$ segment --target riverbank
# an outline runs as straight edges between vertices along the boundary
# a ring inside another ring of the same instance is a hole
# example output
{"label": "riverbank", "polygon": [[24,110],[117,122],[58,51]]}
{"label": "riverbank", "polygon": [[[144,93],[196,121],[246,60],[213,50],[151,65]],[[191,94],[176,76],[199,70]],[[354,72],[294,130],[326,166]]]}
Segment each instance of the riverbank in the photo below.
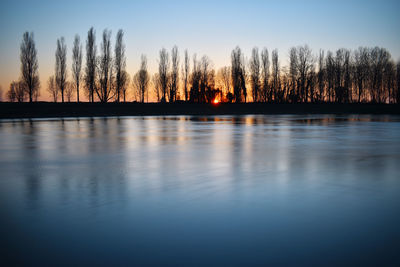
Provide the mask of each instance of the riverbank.
{"label": "riverbank", "polygon": [[56,103],[46,102],[24,103],[12,103],[2,102],[0,105],[0,119],[33,118],[72,117],[119,116],[136,116],[159,115],[235,115],[258,114],[400,114],[400,105],[392,104],[354,104],[318,103],[282,104],[260,103],[220,103],[216,105],[209,104],[187,103],[183,102],[175,103]]}

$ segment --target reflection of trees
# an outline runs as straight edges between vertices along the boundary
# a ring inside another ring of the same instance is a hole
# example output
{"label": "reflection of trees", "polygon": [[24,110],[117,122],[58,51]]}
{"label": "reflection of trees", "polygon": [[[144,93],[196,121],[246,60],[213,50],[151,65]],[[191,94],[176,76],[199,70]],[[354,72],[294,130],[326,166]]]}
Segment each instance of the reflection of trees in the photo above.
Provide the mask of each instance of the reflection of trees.
{"label": "reflection of trees", "polygon": [[37,203],[40,199],[41,187],[41,180],[39,176],[38,170],[40,162],[39,159],[40,156],[38,150],[39,146],[35,123],[30,120],[26,122],[22,122],[21,126],[23,127],[22,145],[23,155],[23,162],[22,164],[23,172],[25,175],[26,193],[26,197],[27,205],[31,208],[37,208]]}
{"label": "reflection of trees", "polygon": [[89,191],[91,204],[97,206],[102,199],[106,196],[113,199],[123,197],[125,190],[124,186],[125,178],[125,166],[126,156],[125,152],[126,140],[124,136],[125,131],[124,120],[116,119],[105,119],[89,120],[84,122],[87,123],[87,131],[84,142],[87,142],[88,149],[82,159],[87,167],[79,175],[84,181]]}
{"label": "reflection of trees", "polygon": [[[92,119],[76,121],[64,120],[54,122],[24,122],[20,125],[23,129],[22,142],[22,165],[26,187],[26,201],[30,207],[37,207],[41,205],[38,201],[42,199],[56,198],[63,204],[81,199],[93,206],[97,206],[107,199],[114,200],[124,198],[126,190],[124,183],[126,172],[125,162],[127,156],[125,152],[126,142],[124,120],[116,119]],[[54,185],[58,185],[59,193],[54,195]]]}

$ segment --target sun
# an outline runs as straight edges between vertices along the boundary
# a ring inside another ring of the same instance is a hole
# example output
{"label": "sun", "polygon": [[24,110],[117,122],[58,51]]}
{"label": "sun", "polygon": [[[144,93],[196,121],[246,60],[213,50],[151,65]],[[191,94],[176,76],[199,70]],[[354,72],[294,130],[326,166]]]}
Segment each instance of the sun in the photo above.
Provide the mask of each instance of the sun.
{"label": "sun", "polygon": [[213,101],[213,104],[218,104],[220,102],[216,97]]}

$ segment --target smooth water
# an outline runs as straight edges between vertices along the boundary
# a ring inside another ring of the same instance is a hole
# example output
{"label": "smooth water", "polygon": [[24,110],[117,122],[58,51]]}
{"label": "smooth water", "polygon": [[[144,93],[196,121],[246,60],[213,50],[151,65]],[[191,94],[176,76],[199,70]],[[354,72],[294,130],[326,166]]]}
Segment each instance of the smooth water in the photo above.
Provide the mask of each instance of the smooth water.
{"label": "smooth water", "polygon": [[173,265],[247,265],[260,264],[283,265],[325,265],[352,264],[400,265],[400,116],[327,116],[156,117],[7,121],[0,122],[0,237],[2,248],[1,261],[34,265],[52,264],[83,265],[103,264],[110,265],[156,264]]}

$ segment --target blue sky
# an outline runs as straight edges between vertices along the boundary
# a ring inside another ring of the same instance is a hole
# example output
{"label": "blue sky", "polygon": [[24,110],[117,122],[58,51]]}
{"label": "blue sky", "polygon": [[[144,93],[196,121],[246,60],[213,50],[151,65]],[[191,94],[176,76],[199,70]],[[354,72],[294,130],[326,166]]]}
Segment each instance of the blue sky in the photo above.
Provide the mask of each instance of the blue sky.
{"label": "blue sky", "polygon": [[102,31],[106,28],[112,30],[114,41],[116,32],[121,28],[125,31],[125,38],[128,70],[131,74],[138,69],[141,54],[147,54],[150,71],[156,71],[158,50],[163,47],[169,50],[176,44],[180,51],[182,59],[183,50],[187,48],[190,54],[208,55],[216,68],[230,64],[230,52],[238,44],[248,57],[254,45],[260,48],[266,47],[271,51],[277,47],[282,65],[286,65],[288,50],[291,46],[307,44],[317,53],[319,49],[334,50],[342,47],[354,49],[360,46],[382,46],[389,50],[395,60],[400,59],[400,15],[400,1],[306,1],[137,1],[4,1],[0,2],[0,84],[5,91],[12,79],[19,78],[19,47],[23,31],[34,31],[39,60],[39,72],[42,82],[42,92],[46,80],[54,71],[54,55],[57,38],[64,36],[67,42],[68,54],[68,64],[70,63],[72,43],[75,34],[79,34],[84,43],[88,29],[92,26],[96,29],[98,47]]}

